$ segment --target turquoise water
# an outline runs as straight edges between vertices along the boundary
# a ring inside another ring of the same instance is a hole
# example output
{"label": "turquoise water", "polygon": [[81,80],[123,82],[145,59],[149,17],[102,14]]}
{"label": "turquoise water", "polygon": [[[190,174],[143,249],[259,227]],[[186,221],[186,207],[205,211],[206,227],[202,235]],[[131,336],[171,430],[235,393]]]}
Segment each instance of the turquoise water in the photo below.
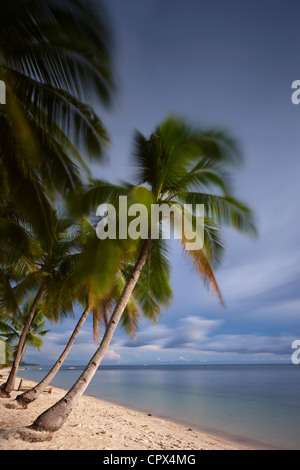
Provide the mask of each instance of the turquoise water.
{"label": "turquoise water", "polygon": [[[197,428],[229,436],[238,442],[251,443],[258,448],[267,448],[300,449],[300,366],[290,365],[218,365],[186,366],[130,366],[100,367],[88,388],[86,394],[112,402],[144,410],[150,413],[186,423],[190,427]],[[81,372],[79,368],[64,369],[59,372],[51,385],[69,389]],[[23,370],[19,372],[22,377],[38,381],[45,375],[47,367],[40,370]]]}

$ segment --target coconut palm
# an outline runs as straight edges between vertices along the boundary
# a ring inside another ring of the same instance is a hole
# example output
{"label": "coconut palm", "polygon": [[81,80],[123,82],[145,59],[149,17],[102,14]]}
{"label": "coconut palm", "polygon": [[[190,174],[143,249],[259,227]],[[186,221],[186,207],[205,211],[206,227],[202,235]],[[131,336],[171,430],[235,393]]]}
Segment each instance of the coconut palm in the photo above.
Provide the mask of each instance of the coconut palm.
{"label": "coconut palm", "polygon": [[[222,298],[212,268],[213,262],[219,262],[224,248],[220,235],[220,229],[223,224],[231,226],[246,233],[256,233],[251,212],[244,204],[234,198],[224,170],[240,160],[235,142],[222,131],[203,131],[189,125],[185,120],[169,118],[160,125],[148,138],[138,133],[135,137],[134,160],[136,168],[136,183],[144,187],[135,188],[135,192],[143,195],[143,199],[158,204],[165,203],[172,206],[176,201],[179,205],[185,203],[191,205],[192,209],[196,209],[196,204],[205,204],[204,246],[200,249],[187,252],[185,239],[182,244],[183,249],[207,284],[212,287],[222,302]],[[142,273],[146,270],[149,281],[157,276],[162,278],[168,274],[167,272],[160,273],[159,269],[163,264],[159,255],[162,251],[157,248],[157,239],[152,240],[149,232],[147,237],[142,241],[136,261],[113,311],[99,347],[76,382],[62,399],[39,416],[30,427],[35,430],[56,431],[61,428],[79,397],[83,394],[105,355],[121,317]],[[103,202],[106,194],[106,202],[111,199],[112,195],[126,192],[126,188],[100,183],[80,195],[84,207],[96,209],[97,205]],[[151,259],[153,252],[157,257]],[[214,192],[208,192],[211,187]]]}
{"label": "coconut palm", "polygon": [[[13,2],[5,0],[1,3],[0,32],[0,79],[6,83],[7,103],[0,108],[0,265],[8,294],[7,275],[14,284],[36,269],[34,260],[40,255],[37,240],[47,244],[54,226],[52,206],[57,195],[62,196],[80,186],[83,174],[88,175],[86,157],[101,159],[108,135],[90,103],[109,106],[114,88],[111,49],[112,40],[103,6],[90,3],[87,5],[79,0],[17,0]],[[42,294],[38,290],[29,320],[33,314]]]}
{"label": "coconut palm", "polygon": [[70,235],[67,231],[70,225],[69,221],[55,219],[55,236],[49,235],[47,242],[44,240],[41,246],[40,253],[40,257],[34,260],[35,269],[24,277],[17,285],[11,288],[9,280],[5,283],[4,275],[2,276],[1,289],[4,295],[1,300],[1,305],[7,309],[11,309],[11,313],[17,317],[21,314],[19,306],[27,299],[29,295],[33,297],[19,341],[14,360],[7,382],[1,386],[0,393],[2,397],[8,397],[14,386],[17,372],[20,361],[24,351],[25,341],[32,323],[35,317],[39,303],[43,305],[43,311],[46,317],[58,322],[61,316],[69,314],[72,310],[72,302],[69,298],[66,300],[62,298],[58,300],[58,291],[64,276],[67,275],[67,268],[72,261],[72,257],[75,256],[79,248],[77,233]]}
{"label": "coconut palm", "polygon": [[42,380],[36,385],[31,389],[17,396],[15,400],[24,407],[36,400],[45,389],[50,383],[53,379],[60,368],[63,364],[73,345],[77,337],[80,330],[88,316],[91,311],[91,307],[87,307],[82,314],[77,323],[66,346],[61,354],[55,363],[50,370]]}
{"label": "coconut palm", "polygon": [[[20,336],[24,326],[26,324],[33,300],[27,300],[20,310],[20,314],[17,319],[11,315],[5,314],[1,314],[0,319],[0,336],[6,339],[6,342],[12,357],[14,357],[17,351],[17,346],[19,342]],[[37,348],[40,352],[40,349],[43,344],[42,337],[46,335],[50,330],[44,329],[46,328],[46,324],[43,313],[42,306],[38,305],[36,309],[35,315],[25,339],[21,358],[23,358],[27,346]]]}
{"label": "coconut palm", "polygon": [[[55,239],[52,205],[55,197],[63,195],[79,187],[82,180],[82,170],[88,175],[88,168],[84,157],[101,159],[108,136],[100,120],[91,105],[109,105],[114,87],[111,54],[111,37],[103,6],[76,0],[17,0],[13,3],[6,0],[1,3],[0,34],[0,79],[5,82],[7,96],[6,105],[0,107],[0,183],[1,187],[0,204],[0,265],[6,278],[18,283],[22,277],[21,287],[40,282],[26,325],[22,334],[11,374],[2,391],[12,389],[18,363],[28,328],[34,316],[37,306],[45,294],[46,276],[44,276],[50,266],[39,267],[35,273],[36,248],[30,240],[34,239],[47,245],[51,238]],[[32,275],[24,277],[31,269]]]}

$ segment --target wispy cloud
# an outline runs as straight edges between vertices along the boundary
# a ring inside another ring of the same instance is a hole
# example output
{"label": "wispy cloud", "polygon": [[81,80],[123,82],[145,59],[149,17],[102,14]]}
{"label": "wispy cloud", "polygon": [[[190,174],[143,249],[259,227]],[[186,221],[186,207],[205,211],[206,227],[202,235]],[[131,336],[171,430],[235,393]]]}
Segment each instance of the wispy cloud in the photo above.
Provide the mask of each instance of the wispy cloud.
{"label": "wispy cloud", "polygon": [[278,360],[287,359],[292,354],[291,345],[295,337],[291,335],[276,336],[256,334],[223,334],[222,331],[223,320],[212,320],[191,316],[179,322],[177,326],[172,326],[163,325],[155,327],[150,326],[142,331],[138,336],[136,341],[125,339],[120,340],[116,339],[114,343],[114,350],[118,352],[134,350],[157,352],[162,357],[170,352],[179,359],[189,361],[189,357],[197,357],[200,359],[205,353],[215,353],[221,357],[233,353],[235,358],[247,355],[254,358],[255,356],[270,357],[276,356]]}
{"label": "wispy cloud", "polygon": [[260,295],[272,289],[278,288],[300,277],[300,255],[296,253],[291,253],[288,255],[278,253],[266,258],[254,259],[252,262],[242,265],[225,269],[220,273],[219,280],[222,289],[226,294],[226,298],[231,302],[237,302],[243,299]]}
{"label": "wispy cloud", "polygon": [[222,320],[211,320],[194,316],[189,316],[179,321],[177,325],[170,325],[160,324],[156,326],[150,326],[142,330],[135,341],[126,338],[118,342],[118,346],[126,347],[137,347],[146,346],[150,347],[155,346],[162,349],[195,347],[205,340],[210,333],[222,324]]}

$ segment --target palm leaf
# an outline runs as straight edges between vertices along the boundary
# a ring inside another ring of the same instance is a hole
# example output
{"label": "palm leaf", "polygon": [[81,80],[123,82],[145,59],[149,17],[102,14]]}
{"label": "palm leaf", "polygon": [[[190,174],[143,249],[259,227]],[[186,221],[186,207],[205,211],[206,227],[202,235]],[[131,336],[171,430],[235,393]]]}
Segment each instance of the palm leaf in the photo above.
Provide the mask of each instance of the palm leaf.
{"label": "palm leaf", "polygon": [[177,198],[181,201],[192,206],[194,210],[197,204],[203,204],[206,217],[214,221],[219,225],[223,225],[231,226],[237,230],[241,231],[243,233],[253,236],[257,235],[253,214],[249,207],[245,204],[233,197],[193,192],[183,192],[177,194]]}
{"label": "palm leaf", "polygon": [[[102,6],[97,8],[91,3],[87,4],[76,0],[45,0],[41,2],[32,0],[24,2],[17,1],[13,3],[5,2],[2,8],[3,17],[7,20],[1,23],[0,43],[9,66],[17,69],[29,76],[36,77],[40,82],[52,84],[75,95],[80,91],[86,93],[91,89],[100,96],[102,101],[109,102],[111,90],[113,86],[111,59],[111,50],[112,38],[110,33],[109,22]],[[66,71],[71,80],[66,81]],[[72,78],[77,74],[76,80]]]}
{"label": "palm leaf", "polygon": [[225,308],[225,304],[211,265],[207,256],[203,249],[197,250],[185,250],[185,243],[186,241],[183,236],[183,251],[187,259],[192,262],[192,267],[197,271],[204,281],[205,285],[216,295],[221,305]]}
{"label": "palm leaf", "polygon": [[169,253],[167,247],[166,241],[161,239],[152,240],[151,248],[145,265],[133,293],[139,304],[142,312],[149,319],[155,323],[161,312],[161,307],[165,306],[168,307],[173,299],[173,293],[169,281],[170,274]]}
{"label": "palm leaf", "polygon": [[[183,183],[190,184],[191,179],[196,180],[196,172],[199,168],[199,160],[202,168],[220,165],[237,164],[241,161],[240,154],[236,143],[232,137],[222,131],[206,130],[200,130],[192,126],[183,119],[171,117],[165,120],[148,139],[138,132],[134,135],[133,162],[137,182],[150,184],[153,191],[157,196],[176,191],[181,188]],[[224,188],[224,184],[215,172],[207,170],[200,175],[198,171],[198,179],[202,178],[203,183],[208,181],[219,184]],[[192,164],[198,163],[195,168],[191,169]]]}

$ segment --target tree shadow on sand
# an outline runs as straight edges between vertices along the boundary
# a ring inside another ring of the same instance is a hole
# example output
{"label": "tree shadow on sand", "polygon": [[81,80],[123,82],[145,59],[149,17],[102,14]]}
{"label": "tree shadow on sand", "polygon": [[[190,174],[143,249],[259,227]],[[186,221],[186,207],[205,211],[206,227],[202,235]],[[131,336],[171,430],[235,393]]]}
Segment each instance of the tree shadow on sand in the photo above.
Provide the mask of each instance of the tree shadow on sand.
{"label": "tree shadow on sand", "polygon": [[20,427],[8,429],[0,429],[0,440],[8,440],[13,439],[17,440],[19,439],[31,443],[43,442],[52,440],[53,434],[48,432],[42,431],[38,431],[33,429],[29,426],[30,427]]}

